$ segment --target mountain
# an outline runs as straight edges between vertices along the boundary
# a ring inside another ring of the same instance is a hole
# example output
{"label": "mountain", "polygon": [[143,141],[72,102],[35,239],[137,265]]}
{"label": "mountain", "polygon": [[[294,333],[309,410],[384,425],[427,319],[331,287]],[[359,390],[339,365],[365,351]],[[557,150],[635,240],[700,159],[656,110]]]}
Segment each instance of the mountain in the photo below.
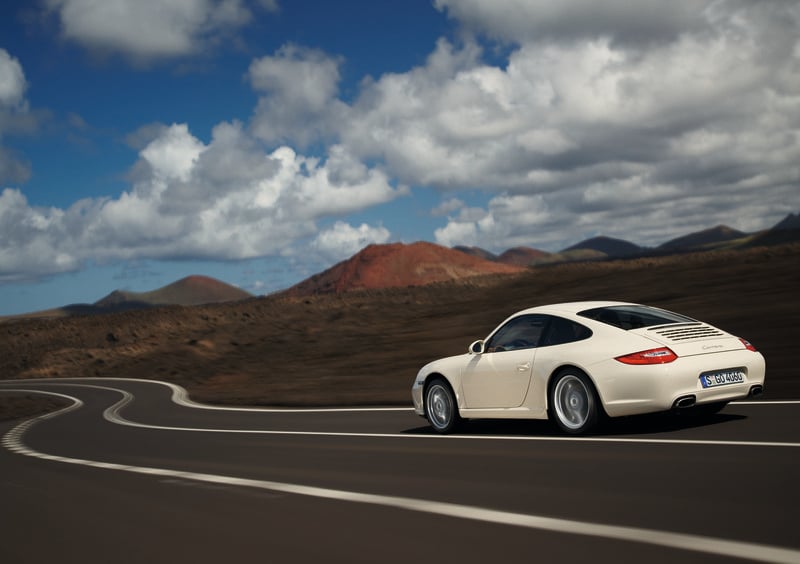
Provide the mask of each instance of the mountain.
{"label": "mountain", "polygon": [[794,214],[790,213],[782,220],[767,231],[757,234],[746,246],[768,246],[800,241],[800,214]]}
{"label": "mountain", "polygon": [[774,231],[800,229],[800,213],[796,214],[789,213],[788,216],[770,229]]}
{"label": "mountain", "polygon": [[545,260],[552,256],[551,253],[528,247],[521,246],[509,249],[502,253],[496,260],[501,263],[522,266],[529,266]]}
{"label": "mountain", "polygon": [[117,310],[159,305],[181,305],[186,306],[236,301],[252,297],[252,294],[213,278],[199,275],[192,275],[155,290],[139,293],[120,290],[116,290],[95,303],[95,308]]}
{"label": "mountain", "polygon": [[719,225],[712,228],[692,233],[673,239],[662,244],[657,249],[661,251],[677,251],[700,250],[724,243],[733,241],[747,237],[748,234],[731,228],[725,225]]}
{"label": "mountain", "polygon": [[211,277],[192,275],[155,290],[140,293],[121,290],[115,290],[93,304],[79,303],[52,309],[4,317],[0,317],[0,322],[18,319],[49,319],[102,314],[150,308],[155,306],[172,305],[189,306],[238,301],[254,297],[250,293]]}
{"label": "mountain", "polygon": [[573,251],[595,251],[603,254],[610,258],[629,256],[641,253],[644,249],[630,242],[623,240],[605,236],[597,236],[583,241],[565,249],[560,253],[567,253]]}
{"label": "mountain", "polygon": [[479,247],[473,246],[454,246],[453,249],[485,260],[496,261],[498,257],[494,254],[486,250]]}
{"label": "mountain", "polygon": [[426,242],[419,242],[410,244],[397,243],[380,245],[370,245],[352,257],[335,265],[324,272],[314,275],[287,290],[287,295],[302,296],[320,294],[341,293],[353,290],[416,286],[489,274],[508,274],[523,271],[522,267],[493,262],[453,249]]}

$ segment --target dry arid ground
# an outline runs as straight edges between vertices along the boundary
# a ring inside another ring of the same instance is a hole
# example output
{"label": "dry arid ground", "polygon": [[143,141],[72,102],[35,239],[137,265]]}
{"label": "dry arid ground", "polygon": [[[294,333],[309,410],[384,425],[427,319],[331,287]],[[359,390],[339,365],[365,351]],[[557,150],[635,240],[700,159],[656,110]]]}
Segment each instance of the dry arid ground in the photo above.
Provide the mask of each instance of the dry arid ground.
{"label": "dry arid ground", "polygon": [[593,299],[616,299],[656,305],[706,321],[752,341],[767,358],[767,398],[800,398],[800,377],[797,360],[800,315],[800,243],[775,247],[606,262],[571,264],[535,268],[521,274],[476,278],[465,281],[399,289],[363,291],[307,298],[265,297],[227,304],[187,307],[170,307],[95,316],[0,322],[0,373],[4,379],[85,376],[152,378],[183,384],[196,400],[229,404],[300,405],[410,404],[410,386],[418,369],[431,359],[464,352],[471,341],[481,338],[508,315],[523,308],[546,303]]}

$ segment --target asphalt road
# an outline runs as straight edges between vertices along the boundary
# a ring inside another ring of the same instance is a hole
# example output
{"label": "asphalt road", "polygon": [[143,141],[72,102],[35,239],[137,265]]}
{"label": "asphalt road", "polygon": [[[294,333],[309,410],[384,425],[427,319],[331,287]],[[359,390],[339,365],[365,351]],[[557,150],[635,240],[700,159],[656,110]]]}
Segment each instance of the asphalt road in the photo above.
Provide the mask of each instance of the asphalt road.
{"label": "asphalt road", "polygon": [[27,423],[9,422],[0,425],[0,563],[54,562],[466,562],[542,560],[553,562],[729,562],[733,560],[800,563],[800,536],[797,532],[800,501],[800,402],[733,403],[716,416],[704,419],[672,416],[636,417],[612,423],[600,435],[584,439],[561,437],[545,422],[471,422],[456,436],[438,437],[409,409],[272,411],[210,408],[194,405],[177,389],[155,382],[103,379],[0,382],[0,393],[24,389],[64,395],[66,410]]}

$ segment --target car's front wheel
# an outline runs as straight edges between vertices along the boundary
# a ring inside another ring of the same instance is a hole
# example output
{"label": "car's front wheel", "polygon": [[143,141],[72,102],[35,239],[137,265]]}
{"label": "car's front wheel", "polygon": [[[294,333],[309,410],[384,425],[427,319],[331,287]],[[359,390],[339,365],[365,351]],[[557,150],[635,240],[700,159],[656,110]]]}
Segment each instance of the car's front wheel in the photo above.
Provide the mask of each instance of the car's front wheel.
{"label": "car's front wheel", "polygon": [[597,426],[601,409],[595,388],[590,379],[582,371],[575,369],[564,369],[555,375],[550,387],[549,400],[550,417],[563,432],[570,434],[586,434]]}
{"label": "car's front wheel", "polygon": [[425,391],[425,413],[428,420],[434,429],[438,432],[443,434],[452,432],[456,428],[460,421],[460,417],[454,395],[449,385],[444,380],[437,378],[428,385]]}

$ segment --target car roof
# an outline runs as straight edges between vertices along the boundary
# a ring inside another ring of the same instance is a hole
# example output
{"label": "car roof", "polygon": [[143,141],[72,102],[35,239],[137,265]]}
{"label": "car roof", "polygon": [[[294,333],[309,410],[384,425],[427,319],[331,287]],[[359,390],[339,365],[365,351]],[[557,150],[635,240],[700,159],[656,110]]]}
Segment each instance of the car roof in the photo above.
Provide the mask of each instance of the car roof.
{"label": "car roof", "polygon": [[576,302],[572,302],[552,304],[533,307],[517,312],[517,314],[529,313],[564,314],[570,314],[574,315],[584,310],[602,307],[633,305],[640,305],[629,302],[611,301],[580,301]]}

